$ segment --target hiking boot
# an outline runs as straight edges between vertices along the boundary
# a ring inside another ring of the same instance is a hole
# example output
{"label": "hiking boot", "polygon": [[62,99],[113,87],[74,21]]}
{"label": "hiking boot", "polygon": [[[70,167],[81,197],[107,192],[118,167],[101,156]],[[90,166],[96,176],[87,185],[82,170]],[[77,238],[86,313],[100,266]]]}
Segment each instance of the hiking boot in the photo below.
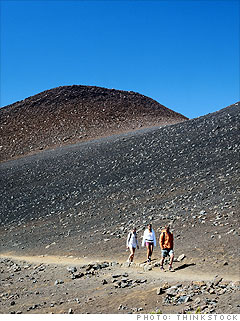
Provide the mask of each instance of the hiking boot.
{"label": "hiking boot", "polygon": [[169,271],[172,271],[173,269],[171,265],[169,265]]}
{"label": "hiking boot", "polygon": [[164,269],[162,265],[160,268],[160,270],[162,270],[163,272]]}

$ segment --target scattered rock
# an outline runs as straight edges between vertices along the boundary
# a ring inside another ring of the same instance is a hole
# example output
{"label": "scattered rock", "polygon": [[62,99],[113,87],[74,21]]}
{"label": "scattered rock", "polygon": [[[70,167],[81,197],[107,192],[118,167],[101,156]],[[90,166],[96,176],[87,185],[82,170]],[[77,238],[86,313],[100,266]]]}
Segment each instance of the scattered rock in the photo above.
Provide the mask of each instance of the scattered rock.
{"label": "scattered rock", "polygon": [[[80,273],[75,274],[77,273],[73,273],[71,277],[73,278],[71,279],[77,279],[82,278],[85,274],[82,272],[78,272]],[[86,273],[88,273],[87,271]]]}
{"label": "scattered rock", "polygon": [[177,300],[178,304],[187,303],[189,300],[190,302],[190,296],[184,295],[182,296],[180,296]]}
{"label": "scattered rock", "polygon": [[175,296],[178,292],[178,286],[174,286],[170,287],[170,288],[166,290],[166,294],[169,296]]}
{"label": "scattered rock", "polygon": [[77,272],[77,268],[75,267],[68,267],[67,270],[72,273],[73,273]]}
{"label": "scattered rock", "polygon": [[118,278],[122,275],[120,274],[114,274],[113,273],[112,278]]}
{"label": "scattered rock", "polygon": [[160,287],[161,288],[158,288],[156,293],[158,294],[156,295],[160,295],[164,293],[164,291],[162,287]]}
{"label": "scattered rock", "polygon": [[213,284],[216,286],[220,284],[219,283],[224,279],[221,277],[216,276],[213,280]]}
{"label": "scattered rock", "polygon": [[186,256],[184,255],[186,254],[181,254],[177,259],[178,262],[182,261]]}
{"label": "scattered rock", "polygon": [[54,284],[54,285],[63,284],[65,282],[61,280],[56,280]]}

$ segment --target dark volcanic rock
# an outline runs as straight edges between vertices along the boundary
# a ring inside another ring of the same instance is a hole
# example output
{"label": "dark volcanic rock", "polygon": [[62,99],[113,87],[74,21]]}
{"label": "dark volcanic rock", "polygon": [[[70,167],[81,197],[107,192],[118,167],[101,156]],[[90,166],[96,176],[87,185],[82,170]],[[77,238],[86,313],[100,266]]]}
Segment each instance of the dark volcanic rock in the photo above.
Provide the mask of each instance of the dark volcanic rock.
{"label": "dark volcanic rock", "polygon": [[116,133],[123,132],[143,127],[148,127],[156,125],[162,125],[180,122],[186,120],[187,118],[165,107],[152,99],[137,93],[105,88],[86,86],[64,86],[48,90],[26,99],[0,109],[0,161],[18,157],[41,150],[87,140]]}
{"label": "dark volcanic rock", "polygon": [[[237,212],[239,208],[236,191],[239,184],[239,167],[238,163],[239,149],[239,104],[235,104],[218,112],[192,120],[158,129],[144,130],[129,134],[124,134],[64,147],[0,164],[1,192],[0,218],[1,238],[1,251],[14,250],[28,250],[33,249],[34,253],[76,253],[93,252],[97,254],[106,249],[107,243],[109,254],[112,248],[114,252],[124,251],[126,228],[133,223],[140,229],[150,220],[159,227],[166,221],[171,221],[180,228],[190,227],[187,233],[176,235],[178,246],[184,244],[184,253],[189,257],[187,244],[191,244],[191,249],[198,246],[200,240],[202,250],[218,252],[216,244],[220,244],[224,254],[233,257],[237,254],[236,241],[238,236],[237,223]],[[211,234],[216,232],[224,234],[224,239],[211,239]],[[86,238],[85,231],[91,231],[91,242]],[[226,235],[233,225],[236,232]],[[102,238],[110,240],[105,244]],[[208,227],[214,230],[209,234]],[[191,257],[195,254],[191,250]]]}

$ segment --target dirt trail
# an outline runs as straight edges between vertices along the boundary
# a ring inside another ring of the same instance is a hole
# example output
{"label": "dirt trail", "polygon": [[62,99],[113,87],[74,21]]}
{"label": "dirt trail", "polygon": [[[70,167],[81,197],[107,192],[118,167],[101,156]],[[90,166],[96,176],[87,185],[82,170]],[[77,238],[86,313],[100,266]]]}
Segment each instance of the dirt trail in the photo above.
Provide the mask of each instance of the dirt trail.
{"label": "dirt trail", "polygon": [[[154,279],[165,279],[168,281],[209,281],[213,279],[217,274],[213,272],[208,272],[202,271],[198,266],[197,270],[195,265],[191,271],[191,263],[188,267],[186,264],[187,270],[181,269],[181,265],[175,270],[177,271],[170,272],[166,270],[160,273],[159,268],[143,273],[147,273],[147,275]],[[69,256],[46,256],[48,255],[33,256],[21,255],[19,256],[11,253],[0,254],[0,258],[5,259],[10,259],[18,261],[25,261],[29,263],[36,263],[62,265],[60,266],[69,265],[75,265],[88,264],[92,262],[102,262],[105,260],[100,260],[97,258],[92,258],[91,260],[77,257]],[[219,273],[224,281],[239,281],[240,277],[239,274],[225,273]],[[135,268],[130,268],[133,273],[138,274],[140,270],[142,274],[142,267],[133,267]],[[122,263],[120,259],[115,258],[117,262]],[[121,267],[120,269],[126,269],[126,267]],[[105,261],[111,261],[106,259]]]}

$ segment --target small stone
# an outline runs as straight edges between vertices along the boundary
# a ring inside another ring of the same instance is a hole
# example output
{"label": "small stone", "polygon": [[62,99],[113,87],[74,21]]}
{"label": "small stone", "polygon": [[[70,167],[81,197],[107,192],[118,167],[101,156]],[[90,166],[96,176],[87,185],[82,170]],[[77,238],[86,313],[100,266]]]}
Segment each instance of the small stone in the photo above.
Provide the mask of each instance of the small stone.
{"label": "small stone", "polygon": [[81,278],[85,275],[84,274],[83,272],[79,272],[78,274],[72,274],[72,278],[76,279]]}
{"label": "small stone", "polygon": [[161,287],[157,289],[157,295],[160,295],[164,293],[164,291],[162,287]]}
{"label": "small stone", "polygon": [[226,233],[227,235],[233,233],[235,230],[236,229],[232,229]]}
{"label": "small stone", "polygon": [[73,314],[73,311],[71,307],[68,311],[68,314]]}
{"label": "small stone", "polygon": [[215,290],[212,288],[210,288],[209,291],[210,294],[215,294]]}
{"label": "small stone", "polygon": [[184,255],[186,254],[181,254],[177,259],[178,262],[182,261],[186,256]]}
{"label": "small stone", "polygon": [[180,296],[178,299],[178,303],[182,304],[180,303],[186,303],[190,300],[190,296],[182,295],[184,296]]}
{"label": "small stone", "polygon": [[168,282],[164,282],[166,283],[162,283],[164,284],[161,286],[163,290],[169,289],[170,287],[169,283]]}
{"label": "small stone", "polygon": [[117,278],[121,276],[120,274],[116,274],[112,275],[112,278]]}
{"label": "small stone", "polygon": [[223,279],[222,277],[215,277],[213,281],[213,283],[216,287]]}
{"label": "small stone", "polygon": [[219,295],[221,295],[225,294],[227,290],[224,288],[222,290],[221,288],[218,292]]}
{"label": "small stone", "polygon": [[194,302],[196,303],[194,304],[200,304],[201,300],[202,299],[198,298],[197,299],[196,298]]}
{"label": "small stone", "polygon": [[55,285],[62,284],[65,283],[61,280],[56,280],[54,284]]}
{"label": "small stone", "polygon": [[103,285],[108,284],[108,282],[104,279],[102,282]]}
{"label": "small stone", "polygon": [[72,273],[73,273],[77,272],[77,268],[75,266],[73,267],[68,267],[67,270]]}
{"label": "small stone", "polygon": [[175,296],[176,295],[178,291],[178,287],[177,286],[173,286],[169,288],[169,290],[168,288],[166,292],[168,296]]}

